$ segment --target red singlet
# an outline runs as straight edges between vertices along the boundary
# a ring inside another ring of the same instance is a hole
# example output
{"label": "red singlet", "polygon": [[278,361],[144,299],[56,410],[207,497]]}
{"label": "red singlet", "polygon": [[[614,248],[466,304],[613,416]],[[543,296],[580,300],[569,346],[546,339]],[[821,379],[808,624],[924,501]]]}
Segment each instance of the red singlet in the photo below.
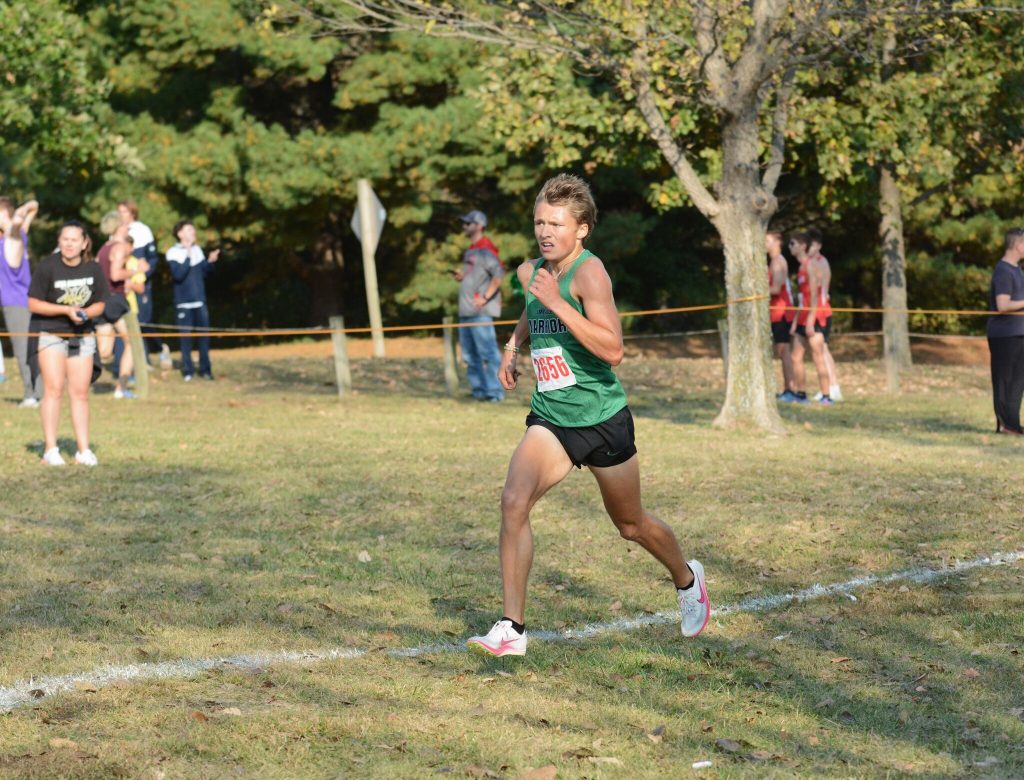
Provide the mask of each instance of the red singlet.
{"label": "red singlet", "polygon": [[[777,294],[772,295],[769,302],[770,314],[770,321],[774,323],[782,321],[792,322],[795,313],[789,308],[793,306],[790,283],[787,268],[787,272],[784,285]],[[771,287],[772,279],[771,269],[769,267],[769,287]]]}
{"label": "red singlet", "polygon": [[[799,306],[804,307],[810,307],[810,291],[809,276],[806,269],[809,258],[801,264],[797,277],[799,296]],[[818,325],[823,327],[832,313],[829,297],[825,292],[824,287],[820,287],[815,321]],[[809,310],[802,310],[798,312],[797,325],[806,325]]]}

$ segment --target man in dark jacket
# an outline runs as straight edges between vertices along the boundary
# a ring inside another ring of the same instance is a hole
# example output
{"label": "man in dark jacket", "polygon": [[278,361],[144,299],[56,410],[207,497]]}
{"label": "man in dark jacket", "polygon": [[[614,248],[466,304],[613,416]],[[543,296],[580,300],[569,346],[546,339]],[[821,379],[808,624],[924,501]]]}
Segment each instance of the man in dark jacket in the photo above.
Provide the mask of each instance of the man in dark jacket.
{"label": "man in dark jacket", "polygon": [[[189,220],[181,220],[174,226],[174,233],[179,242],[166,253],[174,284],[173,297],[176,313],[176,324],[183,328],[181,343],[182,362],[181,369],[185,381],[191,381],[194,374],[192,358],[192,339],[189,334],[193,330],[208,332],[210,323],[205,290],[205,279],[218,259],[220,249],[213,250],[208,258],[196,243],[195,225]],[[199,376],[209,380],[213,379],[209,353],[209,336],[198,336]]]}

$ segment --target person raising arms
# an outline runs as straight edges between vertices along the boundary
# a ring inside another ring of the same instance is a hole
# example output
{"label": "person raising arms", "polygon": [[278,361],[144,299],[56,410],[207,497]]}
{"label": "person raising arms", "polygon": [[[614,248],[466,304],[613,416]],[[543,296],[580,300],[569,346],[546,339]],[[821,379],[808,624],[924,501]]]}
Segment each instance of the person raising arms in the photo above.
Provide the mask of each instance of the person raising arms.
{"label": "person raising arms", "polygon": [[534,204],[534,232],[542,257],[522,264],[516,271],[526,295],[526,308],[505,348],[498,377],[506,390],[515,390],[519,374],[516,361],[519,349],[528,339],[537,383],[526,422],[526,433],[511,458],[501,499],[500,555],[504,614],[485,635],[472,637],[466,642],[471,651],[498,656],[526,654],[525,611],[528,579],[533,559],[533,539],[529,516],[535,503],[576,467],[588,466],[598,483],[607,512],[623,538],[640,544],[667,568],[676,587],[683,636],[694,637],[706,627],[710,614],[703,567],[697,560],[685,561],[672,529],[645,510],[641,502],[639,461],[634,441],[634,427],[624,390],[611,368],[623,359],[623,339],[610,279],[602,261],[583,246],[596,225],[596,207],[588,185],[579,177],[563,174],[546,181]]}
{"label": "person raising arms", "polygon": [[[23,399],[19,405],[28,408],[38,407],[41,389],[33,383],[28,362],[28,329],[30,317],[27,298],[31,279],[27,241],[28,233],[39,206],[38,201],[30,200],[16,208],[10,199],[0,197],[0,305],[3,311],[6,330],[13,334],[10,338],[23,386]],[[3,374],[2,351],[0,351],[0,378]]]}

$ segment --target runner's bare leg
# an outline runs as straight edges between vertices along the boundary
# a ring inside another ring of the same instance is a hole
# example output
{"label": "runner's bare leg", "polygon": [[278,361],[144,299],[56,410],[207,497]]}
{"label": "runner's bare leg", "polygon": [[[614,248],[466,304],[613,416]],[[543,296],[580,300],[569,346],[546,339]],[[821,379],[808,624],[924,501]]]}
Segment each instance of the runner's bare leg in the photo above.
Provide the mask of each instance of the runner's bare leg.
{"label": "runner's bare leg", "polygon": [[677,588],[688,587],[693,581],[693,575],[686,563],[674,533],[663,521],[643,510],[640,495],[639,458],[635,454],[630,460],[615,466],[603,468],[589,467],[599,484],[606,509],[623,538],[638,543],[668,569]]}
{"label": "runner's bare leg", "polygon": [[504,615],[519,623],[525,623],[525,604],[528,580],[533,558],[533,540],[529,517],[530,510],[543,495],[566,476],[572,468],[572,463],[561,444],[552,432],[543,427],[534,425],[529,427],[511,459],[501,501],[502,519],[499,544],[503,589]]}

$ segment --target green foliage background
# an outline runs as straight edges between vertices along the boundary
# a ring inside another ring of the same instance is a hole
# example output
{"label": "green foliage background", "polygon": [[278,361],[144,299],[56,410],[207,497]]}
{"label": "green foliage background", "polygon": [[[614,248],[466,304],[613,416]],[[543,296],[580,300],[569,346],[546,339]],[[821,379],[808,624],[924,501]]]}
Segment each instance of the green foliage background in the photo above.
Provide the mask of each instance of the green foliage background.
{"label": "green foliage background", "polygon": [[[491,217],[490,233],[510,268],[533,254],[530,220],[533,193],[552,171],[574,170],[592,181],[601,211],[592,247],[611,268],[620,309],[667,307],[723,301],[721,246],[713,230],[693,208],[648,140],[638,117],[614,98],[614,86],[561,62],[462,41],[413,35],[340,39],[318,35],[300,19],[284,20],[253,0],[6,3],[0,10],[0,131],[0,193],[43,204],[31,241],[34,260],[52,249],[60,220],[80,216],[93,225],[123,197],[135,197],[163,252],[173,243],[169,229],[179,217],[195,218],[204,244],[225,249],[210,291],[214,322],[221,326],[319,325],[338,312],[352,325],[366,323],[359,247],[348,225],[354,207],[356,178],[369,177],[389,214],[377,259],[386,323],[429,322],[454,309],[456,288],[449,274],[464,245],[457,216],[478,207]],[[902,75],[879,89],[873,66],[838,58],[800,86],[775,225],[783,230],[820,226],[835,270],[835,304],[871,307],[880,299],[874,164],[883,154],[898,165],[905,194],[911,307],[983,307],[988,267],[999,256],[1001,231],[1019,220],[1023,79],[1008,31],[985,18],[944,30],[961,45],[899,63]],[[712,139],[716,131],[699,105],[679,98],[669,108],[672,128]],[[632,320],[631,327],[666,331],[709,326],[714,313]],[[980,320],[918,319],[913,326],[962,332],[977,330]],[[157,289],[158,318],[169,322],[170,282],[164,270]],[[703,175],[714,175],[718,162],[713,154],[700,159]],[[507,289],[507,314],[514,316],[521,299]],[[864,315],[847,324],[872,328],[874,319]]]}

